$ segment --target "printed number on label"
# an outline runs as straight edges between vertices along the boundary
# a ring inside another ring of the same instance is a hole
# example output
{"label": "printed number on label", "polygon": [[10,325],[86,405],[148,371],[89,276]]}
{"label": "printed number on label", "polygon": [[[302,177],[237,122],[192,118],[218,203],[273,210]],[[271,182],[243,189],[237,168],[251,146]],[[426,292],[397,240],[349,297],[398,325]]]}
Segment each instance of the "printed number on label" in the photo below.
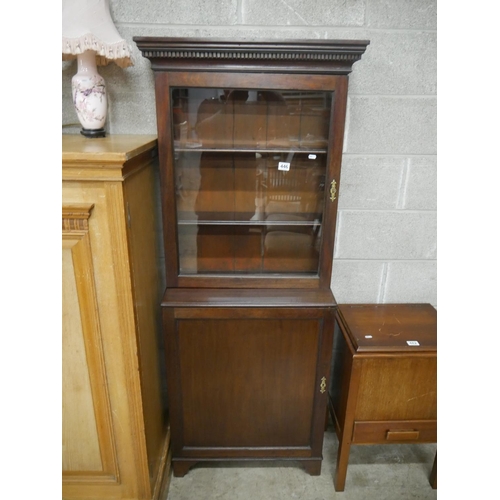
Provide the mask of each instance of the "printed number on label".
{"label": "printed number on label", "polygon": [[407,344],[410,346],[418,346],[420,345],[418,341],[407,341]]}
{"label": "printed number on label", "polygon": [[279,162],[278,166],[278,170],[285,171],[289,171],[290,169],[290,163],[288,162]]}

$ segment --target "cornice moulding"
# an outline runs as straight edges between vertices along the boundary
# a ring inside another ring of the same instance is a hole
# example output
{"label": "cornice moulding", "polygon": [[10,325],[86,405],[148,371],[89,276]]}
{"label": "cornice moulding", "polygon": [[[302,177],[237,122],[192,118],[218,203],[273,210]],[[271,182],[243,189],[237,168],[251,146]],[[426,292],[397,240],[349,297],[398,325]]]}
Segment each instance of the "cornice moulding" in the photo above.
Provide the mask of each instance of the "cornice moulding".
{"label": "cornice moulding", "polygon": [[[219,71],[225,67],[230,67],[239,71],[250,71],[254,70],[274,72],[278,69],[283,72],[297,72],[341,74],[349,74],[352,70],[352,65],[360,59],[370,42],[366,40],[304,40],[242,41],[205,39],[150,37],[133,37],[143,56],[151,61],[152,67],[154,71],[171,70],[194,70]],[[288,66],[289,61],[294,63],[294,68]]]}

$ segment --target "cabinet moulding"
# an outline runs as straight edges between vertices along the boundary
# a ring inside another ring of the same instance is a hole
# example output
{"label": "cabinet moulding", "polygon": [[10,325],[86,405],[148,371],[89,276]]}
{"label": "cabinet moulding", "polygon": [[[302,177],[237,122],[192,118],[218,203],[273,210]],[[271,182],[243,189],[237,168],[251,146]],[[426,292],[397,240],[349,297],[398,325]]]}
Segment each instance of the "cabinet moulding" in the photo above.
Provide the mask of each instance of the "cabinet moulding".
{"label": "cabinet moulding", "polygon": [[89,228],[88,219],[90,218],[91,212],[94,206],[93,204],[78,204],[76,205],[67,205],[62,207],[62,229],[63,233],[75,233],[88,232]]}
{"label": "cabinet moulding", "polygon": [[154,155],[150,152],[146,152],[139,156],[130,160],[125,163],[120,163],[116,161],[108,161],[104,160],[97,162],[83,161],[76,159],[69,159],[63,160],[62,177],[63,181],[83,181],[122,182],[128,177],[140,171],[148,166],[155,161],[157,155],[155,150]]}
{"label": "cabinet moulding", "polygon": [[[199,64],[206,70],[211,70],[210,65],[214,66],[213,70],[220,69],[220,66],[232,61],[237,63],[242,71],[251,71],[254,65],[258,66],[259,71],[276,71],[276,65],[286,68],[286,72],[330,73],[347,74],[352,71],[352,65],[361,58],[369,42],[365,40],[323,40],[313,41],[309,40],[237,41],[218,39],[192,39],[153,37],[133,37],[143,56],[151,60],[153,69],[175,69],[176,64],[182,65],[189,60],[190,65]],[[293,67],[285,66],[292,63]]]}

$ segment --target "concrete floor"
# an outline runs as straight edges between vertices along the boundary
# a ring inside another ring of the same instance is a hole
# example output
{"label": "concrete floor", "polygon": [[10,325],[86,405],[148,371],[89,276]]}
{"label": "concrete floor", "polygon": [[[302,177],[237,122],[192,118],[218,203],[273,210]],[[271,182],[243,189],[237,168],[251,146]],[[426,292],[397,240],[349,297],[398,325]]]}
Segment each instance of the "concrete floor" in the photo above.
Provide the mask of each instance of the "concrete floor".
{"label": "concrete floor", "polygon": [[199,464],[191,469],[183,478],[172,477],[167,500],[329,500],[333,499],[352,500],[376,500],[437,499],[437,490],[432,489],[428,481],[432,466],[436,449],[436,444],[361,446],[352,446],[347,474],[345,491],[336,493],[333,486],[333,478],[338,442],[332,426],[325,433],[323,452],[322,474],[315,477],[310,476],[294,463],[275,462],[271,463],[260,462],[231,464],[223,463],[215,465]]}

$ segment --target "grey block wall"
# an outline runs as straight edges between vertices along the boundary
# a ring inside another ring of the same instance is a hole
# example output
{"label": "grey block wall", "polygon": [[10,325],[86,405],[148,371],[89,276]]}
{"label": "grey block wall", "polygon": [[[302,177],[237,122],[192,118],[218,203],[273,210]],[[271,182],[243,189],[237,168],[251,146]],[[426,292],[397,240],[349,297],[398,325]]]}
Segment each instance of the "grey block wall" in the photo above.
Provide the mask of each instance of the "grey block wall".
{"label": "grey block wall", "polygon": [[[429,302],[436,306],[436,57],[437,0],[110,0],[112,16],[119,31],[133,49],[134,64],[132,68],[122,69],[113,64],[99,69],[108,86],[109,104],[107,128],[109,133],[156,134],[156,120],[153,75],[148,61],[143,58],[132,40],[132,36],[181,36],[258,39],[282,38],[341,39],[369,39],[371,43],[361,61],[355,64],[350,81],[342,173],[339,189],[339,206],[332,288],[338,302]],[[71,78],[76,71],[75,61],[62,64],[63,133],[79,133],[80,128],[71,101]]]}

